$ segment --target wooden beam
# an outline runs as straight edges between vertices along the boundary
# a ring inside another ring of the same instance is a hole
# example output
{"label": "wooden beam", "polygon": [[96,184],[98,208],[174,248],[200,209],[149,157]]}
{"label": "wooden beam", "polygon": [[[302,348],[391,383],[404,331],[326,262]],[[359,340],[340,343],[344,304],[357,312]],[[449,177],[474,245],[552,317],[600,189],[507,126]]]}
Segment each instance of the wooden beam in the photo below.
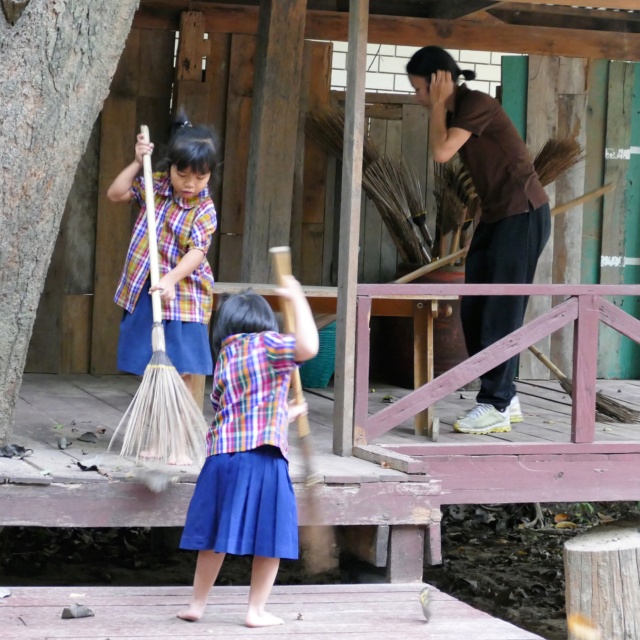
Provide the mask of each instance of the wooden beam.
{"label": "wooden beam", "polygon": [[[611,33],[581,29],[504,25],[498,30],[493,23],[462,19],[454,20],[382,16],[371,16],[369,20],[368,40],[375,43],[421,47],[427,43],[451,48],[518,53],[619,60],[640,60],[640,34]],[[203,12],[206,17],[206,24],[208,32],[256,34],[258,12],[255,7],[231,5],[213,5],[202,2],[192,2],[192,9]],[[312,39],[346,41],[348,36],[348,14],[326,11],[308,11],[305,37]],[[143,7],[136,15],[133,26],[148,28],[177,28],[176,18],[170,14],[153,12]],[[573,0],[557,3],[571,7]],[[607,5],[614,4],[616,0],[610,0]],[[541,1],[534,4],[546,4]],[[624,8],[613,6],[607,8]]]}
{"label": "wooden beam", "polygon": [[306,0],[261,0],[255,68],[254,94],[247,178],[245,221],[243,238],[242,277],[244,282],[268,282],[271,268],[268,251],[271,246],[289,245],[300,88],[300,80],[303,56]]}
{"label": "wooden beam", "polygon": [[632,13],[617,11],[595,11],[590,9],[567,7],[530,5],[524,2],[505,2],[488,10],[487,13],[509,24],[527,26],[541,26],[615,32],[640,33],[640,12]]}
{"label": "wooden beam", "polygon": [[[600,0],[596,3],[593,2],[589,3],[600,9],[615,9],[631,11],[632,10],[638,10],[638,0]],[[558,6],[572,7],[584,3],[589,4],[588,0],[527,0],[528,4],[535,5],[541,5],[552,4]]]}
{"label": "wooden beam", "polygon": [[368,0],[350,0],[347,75],[347,86],[343,158],[339,249],[336,354],[333,452],[338,455],[350,456],[353,442],[356,315],[356,304],[361,196],[361,187],[365,123],[364,119],[368,9]]}

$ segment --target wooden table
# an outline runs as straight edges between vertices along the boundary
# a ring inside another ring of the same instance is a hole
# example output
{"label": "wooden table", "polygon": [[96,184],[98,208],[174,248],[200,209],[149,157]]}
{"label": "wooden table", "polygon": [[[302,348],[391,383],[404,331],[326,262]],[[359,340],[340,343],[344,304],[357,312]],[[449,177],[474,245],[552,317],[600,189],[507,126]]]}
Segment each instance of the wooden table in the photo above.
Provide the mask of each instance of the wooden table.
{"label": "wooden table", "polygon": [[[451,306],[440,307],[439,301],[454,300],[459,296],[422,296],[420,300],[399,294],[375,296],[372,300],[371,315],[391,317],[412,317],[414,332],[414,387],[418,388],[433,379],[433,332],[434,320],[440,313],[451,314]],[[314,314],[335,314],[337,307],[337,287],[302,285],[305,295]],[[252,291],[264,297],[275,310],[279,309],[279,300],[276,292],[276,285],[263,284],[227,283],[216,282],[214,286],[214,298],[224,293],[236,294],[250,287]],[[433,439],[437,439],[438,423],[434,419],[432,407],[415,416],[415,434],[426,435]]]}

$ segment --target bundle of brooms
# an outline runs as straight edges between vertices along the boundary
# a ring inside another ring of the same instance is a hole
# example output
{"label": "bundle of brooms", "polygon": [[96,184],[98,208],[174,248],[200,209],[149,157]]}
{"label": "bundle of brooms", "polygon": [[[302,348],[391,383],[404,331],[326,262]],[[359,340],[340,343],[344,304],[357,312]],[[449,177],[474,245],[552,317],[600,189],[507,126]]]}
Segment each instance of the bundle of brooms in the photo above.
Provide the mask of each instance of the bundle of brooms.
{"label": "bundle of brooms", "polygon": [[[433,243],[425,222],[426,198],[418,179],[408,166],[402,159],[380,154],[374,142],[366,135],[363,144],[363,168],[362,187],[366,194],[375,204],[387,229],[403,260],[409,263],[421,265],[428,264],[431,260],[430,248]],[[305,133],[326,151],[341,160],[343,152],[344,138],[344,112],[340,109],[333,106],[311,111],[306,118]],[[415,231],[419,229],[420,235]]]}

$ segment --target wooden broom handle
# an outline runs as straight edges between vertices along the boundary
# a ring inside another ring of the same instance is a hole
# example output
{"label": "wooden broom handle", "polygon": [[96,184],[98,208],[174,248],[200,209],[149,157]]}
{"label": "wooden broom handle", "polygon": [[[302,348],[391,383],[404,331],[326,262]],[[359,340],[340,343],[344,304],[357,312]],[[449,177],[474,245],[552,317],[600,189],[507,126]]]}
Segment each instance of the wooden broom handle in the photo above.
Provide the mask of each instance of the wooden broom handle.
{"label": "wooden broom handle", "polygon": [[530,345],[529,349],[556,377],[558,380],[562,381],[569,382],[568,377],[548,358],[534,345]]}
{"label": "wooden broom handle", "polygon": [[[291,261],[291,255],[289,247],[276,247],[270,249],[273,266],[279,286],[284,286],[284,277],[292,274]],[[291,301],[285,298],[280,298],[280,303],[284,324],[284,328],[287,333],[295,333],[295,318]],[[303,392],[299,369],[296,367],[292,373],[291,384],[293,390],[295,403],[298,405],[304,404],[305,400]],[[304,437],[310,434],[309,424],[307,415],[300,415],[297,419],[299,437]]]}
{"label": "wooden broom handle", "polygon": [[[143,171],[145,186],[145,193],[146,215],[148,230],[148,241],[151,287],[155,286],[159,280],[159,270],[155,208],[155,201],[153,187],[153,175],[150,154],[144,154],[143,159]],[[152,306],[153,320],[154,324],[162,322],[162,307],[160,295],[160,291],[152,292]],[[143,136],[143,141],[148,144],[150,143],[149,130],[146,125],[141,125],[141,133]]]}

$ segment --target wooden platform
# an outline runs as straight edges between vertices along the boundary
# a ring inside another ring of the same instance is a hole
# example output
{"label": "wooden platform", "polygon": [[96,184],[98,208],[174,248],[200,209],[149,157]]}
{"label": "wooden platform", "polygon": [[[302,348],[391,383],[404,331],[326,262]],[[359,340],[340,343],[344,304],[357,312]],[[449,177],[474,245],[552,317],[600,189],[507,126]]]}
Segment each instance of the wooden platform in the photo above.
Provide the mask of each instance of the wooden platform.
{"label": "wooden platform", "polygon": [[[243,624],[247,598],[247,587],[216,587],[211,593],[208,609],[199,623],[185,623],[174,616],[188,601],[190,589],[186,587],[92,588],[14,588],[10,597],[0,600],[0,625],[3,640],[46,640],[61,638],[77,640],[163,638],[194,640],[201,638],[240,638],[245,637],[324,639],[343,637],[353,640],[381,640],[415,638],[434,640],[458,640],[469,636],[477,640],[534,640],[540,637],[483,613],[431,587],[432,615],[428,623],[424,619],[419,601],[421,584],[402,585],[276,586],[271,597],[269,611],[285,619],[285,625],[264,629],[247,629]],[[74,603],[85,604],[96,616],[82,619],[61,619],[62,609]]]}

